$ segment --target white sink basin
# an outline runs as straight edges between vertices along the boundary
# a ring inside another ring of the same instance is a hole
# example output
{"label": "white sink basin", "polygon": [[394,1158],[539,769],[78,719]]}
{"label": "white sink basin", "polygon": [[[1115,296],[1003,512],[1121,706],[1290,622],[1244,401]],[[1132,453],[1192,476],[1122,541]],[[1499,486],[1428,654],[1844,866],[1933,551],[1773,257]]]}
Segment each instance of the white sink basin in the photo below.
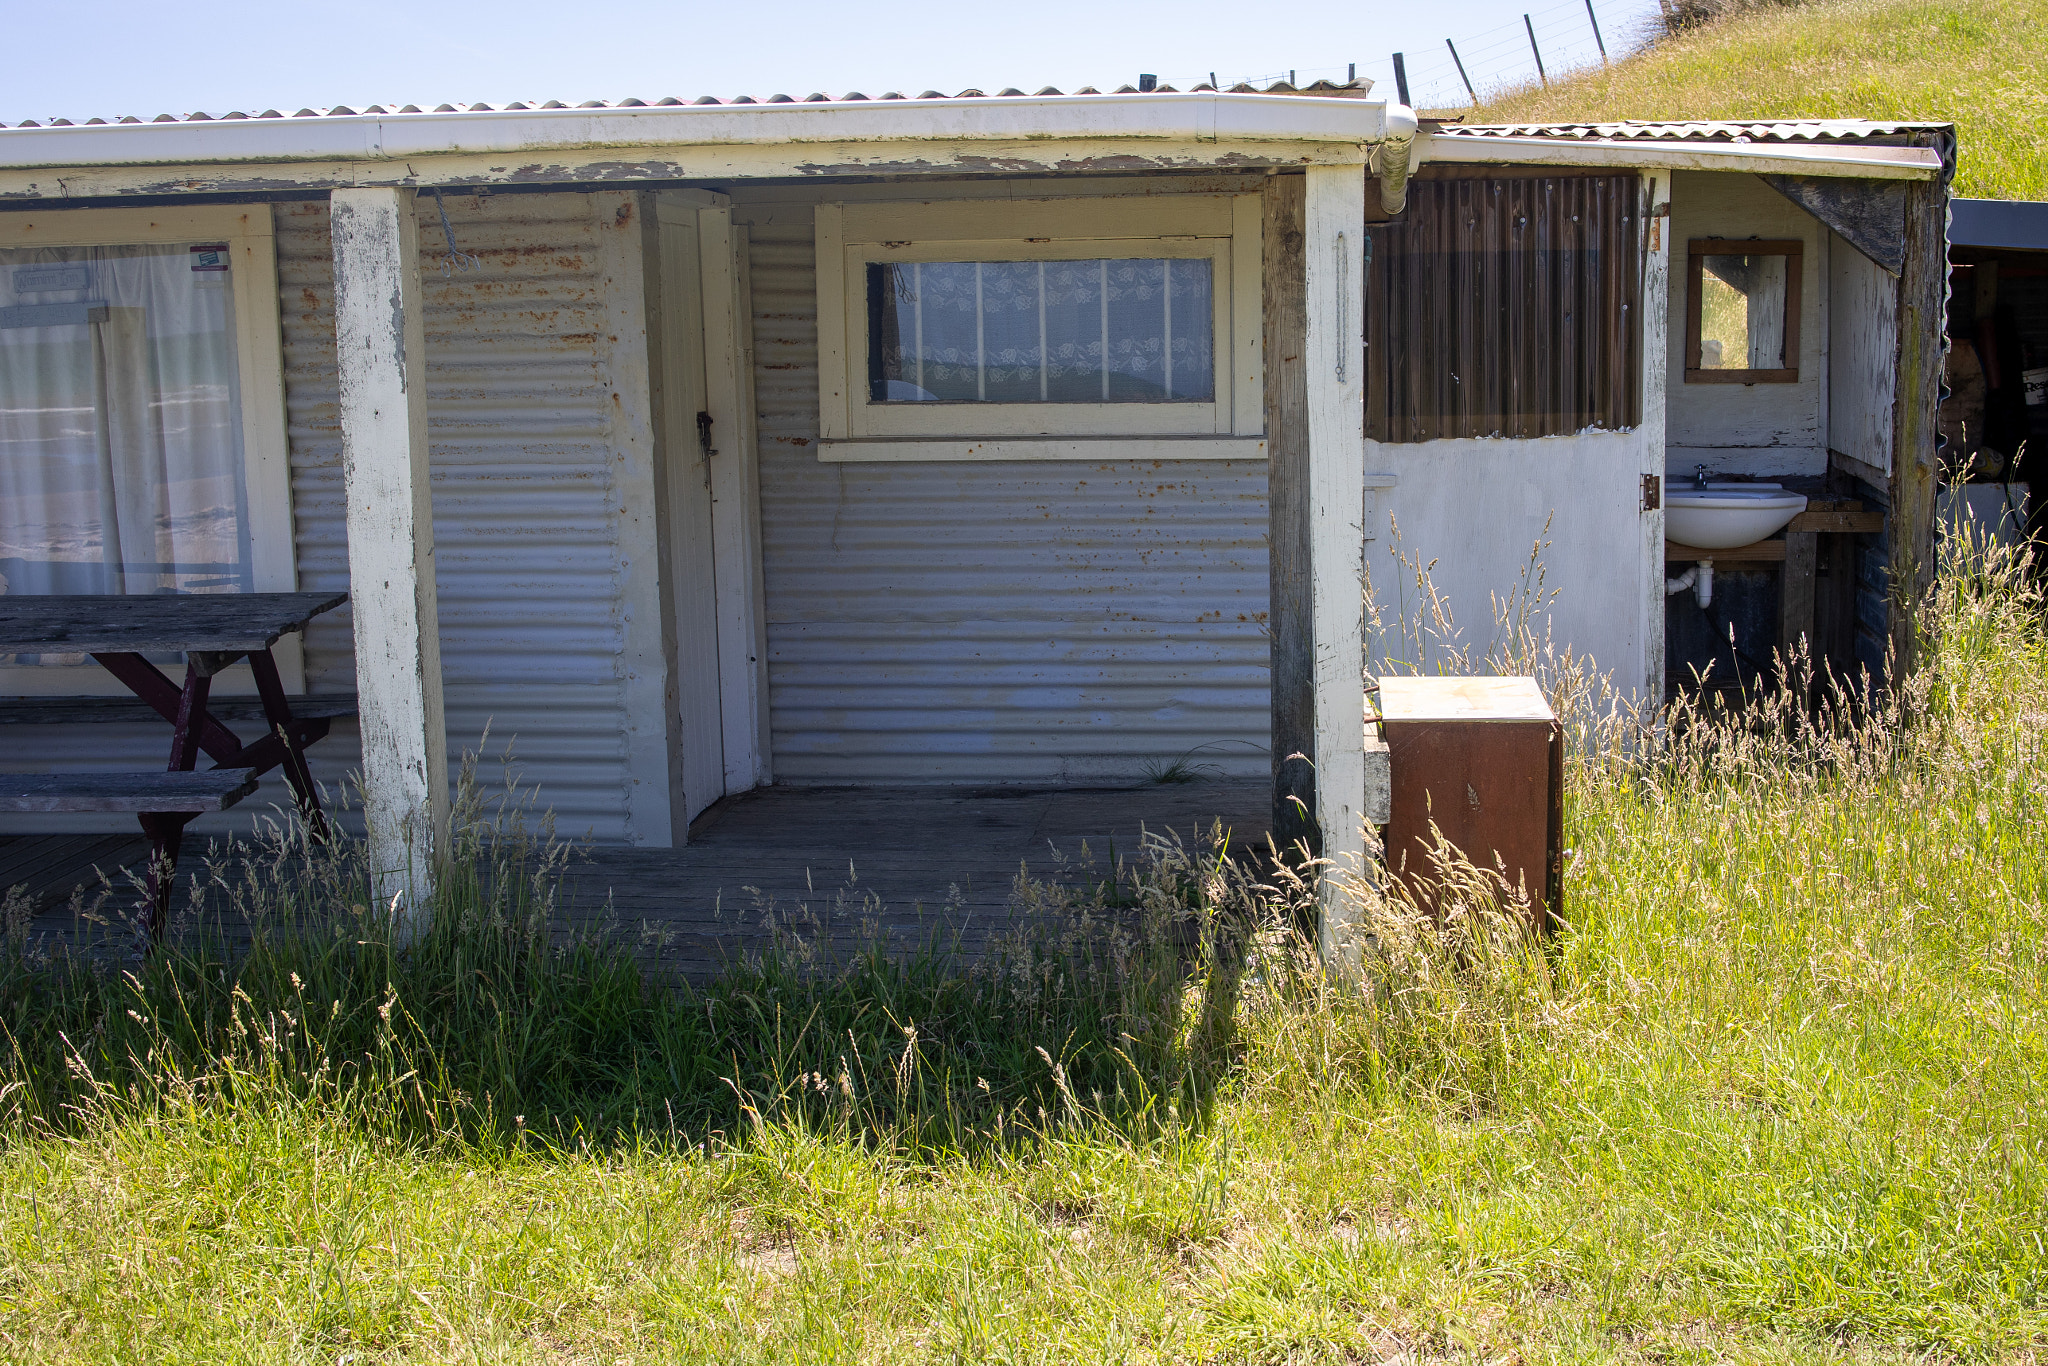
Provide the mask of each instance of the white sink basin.
{"label": "white sink basin", "polygon": [[1668,485],[1665,500],[1665,529],[1667,541],[1701,549],[1725,549],[1743,546],[1765,539],[1788,524],[1807,508],[1808,498],[1774,483],[1710,483],[1706,489]]}

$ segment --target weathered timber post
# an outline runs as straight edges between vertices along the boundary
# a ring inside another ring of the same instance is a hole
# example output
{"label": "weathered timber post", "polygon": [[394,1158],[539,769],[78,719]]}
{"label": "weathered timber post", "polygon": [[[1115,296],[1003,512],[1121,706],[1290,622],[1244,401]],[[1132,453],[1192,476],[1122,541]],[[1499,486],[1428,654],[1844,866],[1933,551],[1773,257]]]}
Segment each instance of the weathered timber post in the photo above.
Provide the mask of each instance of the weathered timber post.
{"label": "weathered timber post", "polygon": [[1944,168],[1934,180],[1910,182],[1905,196],[1904,257],[1898,288],[1892,467],[1889,493],[1891,584],[1890,625],[1898,678],[1912,668],[1916,651],[1916,617],[1935,572],[1934,526],[1938,475],[1938,411],[1947,344],[1946,309],[1948,295],[1947,226],[1954,148],[1952,131],[1915,133],[1914,142],[1941,152]]}
{"label": "weathered timber post", "polygon": [[1363,652],[1364,348],[1363,344],[1365,169],[1361,164],[1308,167],[1303,212],[1308,551],[1314,709],[1315,816],[1327,865],[1322,884],[1321,948],[1326,962],[1338,968],[1355,960],[1355,947],[1337,893],[1339,877],[1365,874],[1366,777]]}
{"label": "weathered timber post", "polygon": [[1320,849],[1315,820],[1313,625],[1308,567],[1309,524],[1303,246],[1304,177],[1297,175],[1268,176],[1263,195],[1263,284],[1266,430],[1269,444],[1269,600],[1273,837],[1285,852]]}
{"label": "weathered timber post", "polygon": [[430,487],[418,233],[410,189],[335,189],[331,194],[339,393],[365,813],[372,873],[380,903],[398,906],[412,929],[432,889],[437,862],[448,850],[449,798]]}

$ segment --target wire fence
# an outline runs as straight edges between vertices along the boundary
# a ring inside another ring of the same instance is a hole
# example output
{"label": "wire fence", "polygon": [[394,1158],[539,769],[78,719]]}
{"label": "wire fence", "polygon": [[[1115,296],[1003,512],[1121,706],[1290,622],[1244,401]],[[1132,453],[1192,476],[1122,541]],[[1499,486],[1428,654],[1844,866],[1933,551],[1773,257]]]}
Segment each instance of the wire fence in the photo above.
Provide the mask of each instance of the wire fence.
{"label": "wire fence", "polygon": [[[1517,88],[1563,78],[1636,50],[1659,28],[1659,5],[1648,0],[1562,0],[1530,11],[1521,20],[1464,37],[1448,37],[1431,48],[1402,53],[1410,104],[1417,109],[1454,111]],[[1167,80],[1182,89],[1220,76],[1219,89],[1243,83],[1262,88],[1280,80],[1299,87],[1321,79],[1341,83],[1354,77],[1371,77],[1377,93],[1397,99],[1399,86],[1394,53],[1376,59],[1330,66],[1240,75],[1223,72],[1190,73]]]}

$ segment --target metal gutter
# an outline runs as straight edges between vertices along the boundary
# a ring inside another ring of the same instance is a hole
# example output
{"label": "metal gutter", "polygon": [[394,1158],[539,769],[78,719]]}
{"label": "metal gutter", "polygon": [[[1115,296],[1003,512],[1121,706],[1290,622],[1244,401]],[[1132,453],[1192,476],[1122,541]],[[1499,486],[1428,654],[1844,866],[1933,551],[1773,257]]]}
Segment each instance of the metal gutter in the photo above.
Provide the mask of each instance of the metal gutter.
{"label": "metal gutter", "polygon": [[1439,134],[1427,138],[1426,160],[1440,163],[1539,165],[1709,170],[1897,180],[1932,180],[1942,173],[1940,154],[1931,148],[1846,144],[1795,145],[1771,143],[1732,144],[1638,139],[1611,142],[1580,140]]}
{"label": "metal gutter", "polygon": [[489,155],[574,149],[826,144],[1090,141],[1378,143],[1390,133],[1385,103],[1354,98],[1188,92],[1077,96],[812,102],[774,104],[348,115],[0,129],[0,168],[147,166],[386,160],[433,155]]}

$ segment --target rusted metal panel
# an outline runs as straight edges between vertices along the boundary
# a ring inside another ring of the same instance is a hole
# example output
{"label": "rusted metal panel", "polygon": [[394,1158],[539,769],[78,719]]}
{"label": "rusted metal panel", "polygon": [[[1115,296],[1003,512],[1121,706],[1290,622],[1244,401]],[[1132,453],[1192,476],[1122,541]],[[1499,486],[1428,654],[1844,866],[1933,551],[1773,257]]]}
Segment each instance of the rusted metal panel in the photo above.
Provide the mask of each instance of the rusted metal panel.
{"label": "rusted metal panel", "polygon": [[1371,439],[1396,442],[1478,437],[1525,438],[1634,427],[1641,411],[1640,304],[1643,262],[1637,242],[1645,206],[1638,176],[1568,175],[1418,179],[1403,220],[1369,226],[1366,432]]}
{"label": "rusted metal panel", "polygon": [[[1509,884],[1526,890],[1533,910],[1547,919],[1561,913],[1562,731],[1537,694],[1535,707],[1473,708],[1448,695],[1462,685],[1524,684],[1533,695],[1535,685],[1527,680],[1430,678],[1383,678],[1381,730],[1390,753],[1392,789],[1385,850],[1389,868],[1422,906],[1434,909],[1440,905],[1442,886],[1432,857],[1438,832],[1477,867],[1496,868]],[[1397,688],[1405,689],[1400,707],[1387,704]]]}
{"label": "rusted metal panel", "polygon": [[1658,122],[1648,121],[1589,123],[1476,125],[1448,124],[1431,129],[1438,135],[1475,139],[1537,138],[1633,142],[1808,143],[1902,144],[1914,132],[1948,127],[1942,124],[1835,119],[1744,122],[1719,120]]}
{"label": "rusted metal panel", "polygon": [[773,766],[778,782],[1083,782],[1132,778],[1183,755],[1221,775],[1256,777],[1268,774],[1266,467],[1253,461],[820,464],[814,249],[809,221],[785,207],[755,215],[751,243]]}
{"label": "rusted metal panel", "polygon": [[[616,841],[631,835],[625,715],[622,519],[611,430],[613,382],[603,359],[608,284],[598,265],[598,240],[615,197],[563,194],[446,199],[458,246],[482,258],[481,270],[444,275],[436,266],[448,251],[432,199],[421,202],[436,554],[448,737],[452,755],[477,747],[488,724],[492,756],[511,744],[517,768],[564,832]],[[325,202],[279,205],[276,218],[294,511],[301,588],[348,588],[336,383],[331,251]],[[316,619],[306,636],[306,686],[317,692],[354,687],[353,632],[345,610]],[[354,763],[351,727],[310,755],[322,781],[335,782]]]}

